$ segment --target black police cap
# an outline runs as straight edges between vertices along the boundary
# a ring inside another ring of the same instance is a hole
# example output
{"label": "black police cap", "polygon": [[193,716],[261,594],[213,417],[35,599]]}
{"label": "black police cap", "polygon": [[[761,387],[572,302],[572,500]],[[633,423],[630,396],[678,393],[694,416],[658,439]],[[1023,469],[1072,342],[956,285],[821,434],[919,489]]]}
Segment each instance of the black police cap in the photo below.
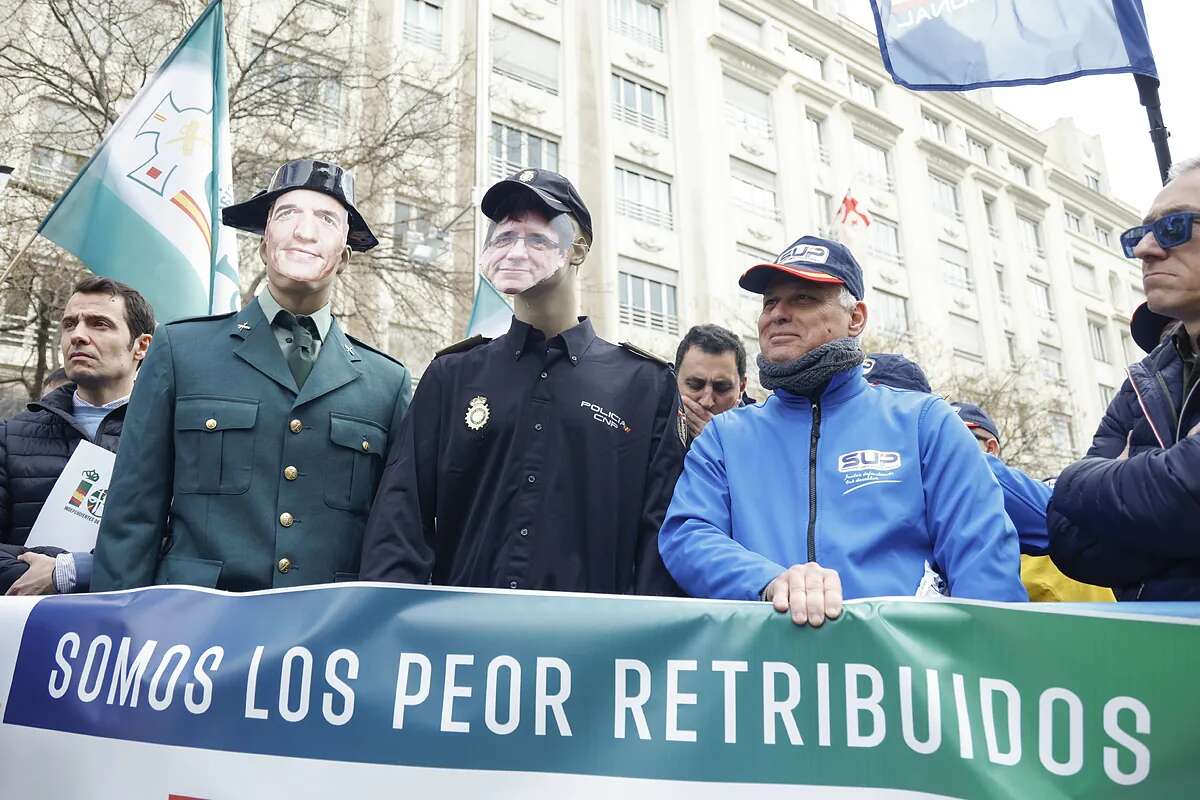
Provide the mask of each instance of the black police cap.
{"label": "black police cap", "polygon": [[361,252],[369,250],[379,244],[363,217],[354,206],[354,179],[350,172],[333,163],[308,159],[298,159],[287,162],[276,170],[267,189],[260,192],[247,201],[225,207],[222,212],[222,221],[226,226],[260,235],[264,233],[270,208],[276,199],[287,192],[301,189],[319,192],[336,198],[348,211],[349,231],[346,244],[353,250]]}
{"label": "black police cap", "polygon": [[578,223],[588,244],[593,240],[591,216],[578,192],[568,179],[555,171],[531,168],[523,170],[493,185],[485,194],[481,203],[481,210],[492,221],[499,222],[498,215],[508,208],[514,196],[531,195],[546,209],[548,218],[563,213],[571,214]]}

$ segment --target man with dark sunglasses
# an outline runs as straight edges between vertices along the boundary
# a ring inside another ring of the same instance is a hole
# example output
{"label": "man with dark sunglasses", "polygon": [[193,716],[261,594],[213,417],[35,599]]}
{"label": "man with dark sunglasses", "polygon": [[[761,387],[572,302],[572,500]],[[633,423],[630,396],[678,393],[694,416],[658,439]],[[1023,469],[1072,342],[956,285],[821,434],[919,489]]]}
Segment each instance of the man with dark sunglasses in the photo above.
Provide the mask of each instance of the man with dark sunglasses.
{"label": "man with dark sunglasses", "polygon": [[[1192,236],[1200,216],[1200,157],[1177,164],[1143,224],[1121,234],[1124,253],[1141,261],[1146,303],[1139,316],[1155,315],[1172,321],[1163,331],[1162,340],[1142,362],[1129,367],[1129,377],[1109,407],[1086,457],[1066,469],[1058,479],[1047,513],[1051,555],[1063,572],[1083,582],[1113,587],[1119,600],[1200,600],[1200,537],[1197,533],[1200,516],[1200,398],[1197,338],[1200,334],[1200,239]],[[1133,334],[1153,346],[1155,337],[1140,336],[1136,326]]]}

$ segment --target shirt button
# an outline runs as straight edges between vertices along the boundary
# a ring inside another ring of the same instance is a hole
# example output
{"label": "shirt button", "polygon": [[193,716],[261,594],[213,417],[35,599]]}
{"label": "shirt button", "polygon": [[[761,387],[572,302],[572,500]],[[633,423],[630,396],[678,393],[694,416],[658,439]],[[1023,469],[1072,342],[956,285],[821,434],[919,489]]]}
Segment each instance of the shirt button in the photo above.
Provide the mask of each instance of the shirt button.
{"label": "shirt button", "polygon": [[205,427],[210,431],[215,430],[218,424],[216,419],[212,418],[205,421]]}
{"label": "shirt button", "polygon": [[533,484],[531,483],[535,483],[536,479],[537,478],[533,475],[529,475],[527,478],[528,483]]}
{"label": "shirt button", "polygon": [[280,524],[284,527],[291,527],[294,523],[294,519],[293,515],[287,512],[283,512],[285,513],[280,514],[279,519]]}
{"label": "shirt button", "polygon": [[286,574],[290,571],[292,564],[289,558],[283,557],[277,563],[278,571],[282,574]]}
{"label": "shirt button", "polygon": [[527,536],[529,532],[527,528],[522,528],[520,531],[520,535],[523,537]]}
{"label": "shirt button", "polygon": [[542,423],[536,423],[533,428],[537,431],[542,431],[543,427]]}
{"label": "shirt button", "polygon": [[283,475],[287,481],[295,481],[298,477],[298,471],[296,467],[288,465],[290,466],[285,467],[283,471]]}
{"label": "shirt button", "polygon": [[509,585],[510,589],[517,589],[518,587],[518,582],[515,580],[509,582]]}
{"label": "shirt button", "polygon": [[300,433],[303,427],[302,422],[298,419],[292,419],[289,424],[289,428],[292,433],[296,434]]}
{"label": "shirt button", "polygon": [[548,378],[548,373],[543,371],[540,375],[541,378],[544,379]]}
{"label": "shirt button", "polygon": [[367,440],[363,440],[361,444],[362,450],[365,451],[369,451],[370,449],[370,445],[368,441]]}

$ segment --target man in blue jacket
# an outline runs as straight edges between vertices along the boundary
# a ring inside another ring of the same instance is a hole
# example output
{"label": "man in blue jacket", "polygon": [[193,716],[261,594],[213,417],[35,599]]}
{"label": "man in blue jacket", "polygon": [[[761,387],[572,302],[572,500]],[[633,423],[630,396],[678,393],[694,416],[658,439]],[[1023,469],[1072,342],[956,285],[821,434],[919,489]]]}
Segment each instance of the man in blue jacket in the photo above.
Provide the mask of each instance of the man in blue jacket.
{"label": "man in blue jacket", "polygon": [[772,263],[753,266],[740,279],[741,288],[764,295],[759,322],[759,380],[774,393],[762,405],[730,411],[716,417],[692,445],[660,534],[660,551],[670,572],[685,591],[699,597],[770,600],[778,612],[790,612],[794,623],[817,625],[840,614],[842,598],[913,594],[937,585],[952,596],[996,600],[1023,600],[1016,533],[1004,512],[1002,493],[977,451],[973,438],[944,400],[928,394],[869,385],[862,368],[863,354],[856,339],[868,322],[861,268],[844,245],[813,237],[801,237]]}
{"label": "man in blue jacket", "polygon": [[1129,377],[1108,408],[1086,457],[1067,468],[1059,477],[1048,510],[1051,556],[1062,571],[1080,581],[1113,587],[1118,600],[1200,600],[1200,372],[1197,337],[1200,333],[1200,240],[1193,237],[1200,214],[1200,157],[1177,164],[1142,224],[1122,234],[1121,243],[1127,257],[1140,259],[1148,311],[1176,321],[1164,331],[1161,344],[1155,344],[1157,321],[1145,330],[1133,329],[1141,346],[1153,350],[1147,358],[1129,368]]}

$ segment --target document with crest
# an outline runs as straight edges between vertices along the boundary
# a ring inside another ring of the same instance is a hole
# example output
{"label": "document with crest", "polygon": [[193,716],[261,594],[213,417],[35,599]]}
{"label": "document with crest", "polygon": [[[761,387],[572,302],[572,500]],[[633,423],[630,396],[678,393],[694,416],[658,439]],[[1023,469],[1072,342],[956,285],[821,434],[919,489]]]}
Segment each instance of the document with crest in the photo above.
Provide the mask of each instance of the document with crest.
{"label": "document with crest", "polygon": [[115,454],[89,442],[82,440],[56,482],[35,522],[26,543],[27,547],[48,545],[62,548],[72,552],[88,552],[94,548],[115,460]]}

